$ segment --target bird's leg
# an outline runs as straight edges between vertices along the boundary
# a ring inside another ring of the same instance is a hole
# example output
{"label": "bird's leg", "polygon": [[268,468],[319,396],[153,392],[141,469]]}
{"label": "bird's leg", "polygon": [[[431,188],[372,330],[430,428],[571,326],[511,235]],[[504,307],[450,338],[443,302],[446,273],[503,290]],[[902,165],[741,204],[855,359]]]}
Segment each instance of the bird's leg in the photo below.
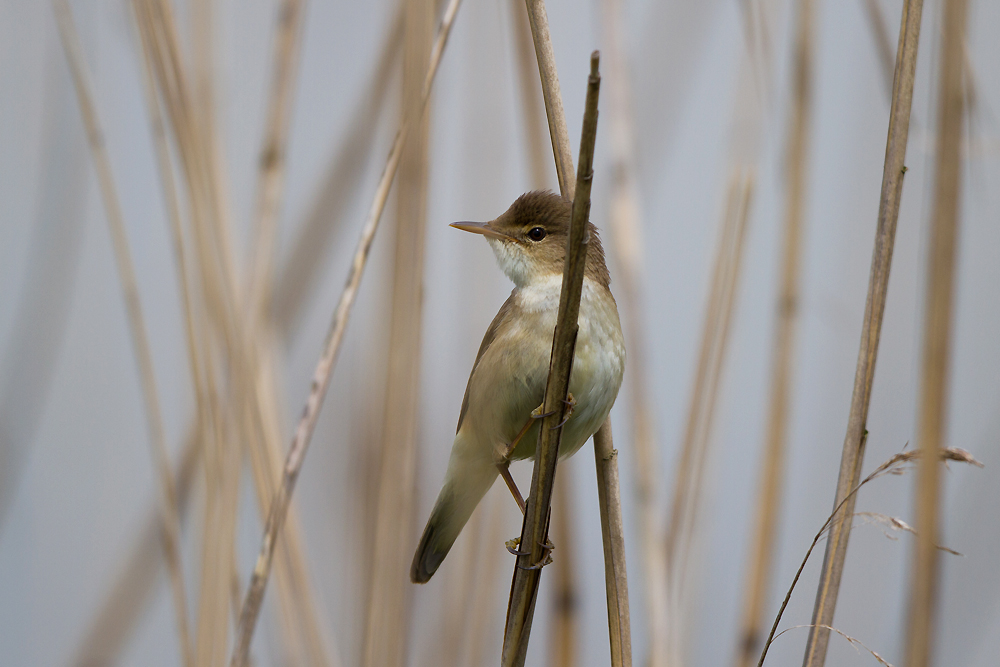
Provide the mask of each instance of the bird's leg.
{"label": "bird's leg", "polygon": [[525,502],[509,471],[509,461],[505,461],[496,464],[498,469],[523,516],[525,512]]}
{"label": "bird's leg", "polygon": [[525,503],[521,494],[509,471],[509,466],[510,458],[520,441],[526,434],[532,425],[534,420],[542,418],[551,415],[542,413],[543,405],[533,410],[528,420],[514,439],[505,449],[500,460],[496,465],[508,488],[523,515],[525,511]]}

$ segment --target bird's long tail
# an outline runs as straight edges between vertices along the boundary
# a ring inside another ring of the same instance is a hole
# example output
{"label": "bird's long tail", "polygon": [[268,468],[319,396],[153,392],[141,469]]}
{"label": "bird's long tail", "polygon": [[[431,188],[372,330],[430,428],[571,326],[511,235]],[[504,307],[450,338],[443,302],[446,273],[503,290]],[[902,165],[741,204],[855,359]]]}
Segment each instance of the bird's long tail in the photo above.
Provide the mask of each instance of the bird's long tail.
{"label": "bird's long tail", "polygon": [[426,583],[436,571],[452,546],[477,505],[492,485],[498,475],[498,470],[489,456],[480,451],[468,451],[477,448],[462,446],[470,443],[461,442],[462,435],[458,434],[452,451],[445,482],[432,511],[414,555],[410,575],[413,583]]}

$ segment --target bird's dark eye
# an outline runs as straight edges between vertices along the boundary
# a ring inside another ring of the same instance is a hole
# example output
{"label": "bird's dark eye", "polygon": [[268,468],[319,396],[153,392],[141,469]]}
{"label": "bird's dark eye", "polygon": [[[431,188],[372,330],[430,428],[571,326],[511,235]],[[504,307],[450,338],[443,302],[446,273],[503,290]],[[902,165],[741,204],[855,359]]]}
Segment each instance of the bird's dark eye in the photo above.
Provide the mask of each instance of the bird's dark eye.
{"label": "bird's dark eye", "polygon": [[545,238],[547,233],[545,229],[539,226],[531,229],[527,234],[530,239],[534,241],[540,241]]}

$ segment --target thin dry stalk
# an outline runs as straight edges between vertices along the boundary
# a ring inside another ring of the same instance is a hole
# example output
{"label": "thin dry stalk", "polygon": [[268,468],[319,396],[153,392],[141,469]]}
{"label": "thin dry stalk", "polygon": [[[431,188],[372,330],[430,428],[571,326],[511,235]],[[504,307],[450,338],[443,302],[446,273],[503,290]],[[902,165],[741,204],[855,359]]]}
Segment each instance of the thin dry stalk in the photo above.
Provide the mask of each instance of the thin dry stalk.
{"label": "thin dry stalk", "polygon": [[525,147],[529,154],[528,166],[530,171],[532,188],[543,188],[549,181],[548,154],[544,147],[544,133],[542,119],[546,111],[533,64],[535,57],[535,49],[532,41],[529,20],[521,0],[512,0],[510,5],[512,12],[518,79],[521,94],[522,114],[525,131]]}
{"label": "thin dry stalk", "polygon": [[700,525],[699,514],[704,491],[704,479],[721,378],[725,364],[735,300],[738,289],[745,246],[746,233],[755,182],[752,169],[745,169],[743,173],[734,175],[739,188],[733,212],[733,230],[725,230],[723,235],[728,237],[722,282],[717,329],[701,415],[702,424],[698,431],[688,483],[688,496],[684,503],[685,515],[680,517],[679,539],[674,567],[671,573],[673,585],[677,590],[679,599],[684,597],[684,585],[688,570],[688,564],[694,548],[695,532]]}
{"label": "thin dry stalk", "polygon": [[[371,247],[412,122],[407,118],[400,126],[356,249],[348,279],[334,314],[321,356],[315,370],[308,399],[284,464],[281,485],[271,504],[260,551],[244,602],[231,661],[232,667],[241,667],[246,664],[249,648],[273,559],[275,544],[286,515],[293,490],[317,420],[320,406],[325,395]],[[422,107],[426,105],[437,69],[461,0],[450,0],[436,38],[422,92]]]}
{"label": "thin dry stalk", "polygon": [[[865,9],[878,54],[878,60],[885,87],[890,96],[894,95],[896,75],[900,53],[898,48],[894,57],[889,30],[884,13],[877,0],[865,0]],[[903,16],[906,17],[909,11],[908,7],[913,0],[904,3]],[[919,18],[922,8],[922,1],[920,1],[921,9],[917,9],[916,13]]]}
{"label": "thin dry stalk", "polygon": [[302,0],[283,0],[278,12],[278,20],[275,30],[274,64],[264,140],[259,159],[257,187],[257,206],[251,260],[248,270],[250,282],[247,301],[247,314],[252,325],[260,324],[260,317],[267,311],[273,279],[274,247],[278,215],[282,201],[285,172],[286,154],[296,73],[301,45],[301,37],[304,9]]}
{"label": "thin dry stalk", "polygon": [[813,40],[814,8],[813,0],[803,0],[799,5],[794,50],[793,105],[787,158],[787,193],[780,288],[767,431],[751,549],[744,589],[746,594],[740,627],[736,664],[741,667],[750,665],[759,642],[765,604],[770,585],[773,555],[777,532],[787,444],[787,434],[798,305],[802,231],[805,208],[806,158],[812,102]]}
{"label": "thin dry stalk", "polygon": [[[158,503],[146,513],[147,517],[120,568],[114,584],[108,588],[108,592],[73,655],[72,665],[103,665],[118,664],[121,652],[151,603],[158,584],[161,564],[161,513]],[[202,448],[198,438],[198,428],[189,428],[178,466],[172,474],[177,493],[179,514],[182,520],[188,507],[200,453]]]}
{"label": "thin dry stalk", "polygon": [[[468,639],[467,658],[463,664],[471,666],[483,665],[493,661],[486,658],[485,639],[489,636],[489,621],[492,616],[496,599],[495,593],[497,578],[496,574],[501,566],[500,549],[485,549],[485,553],[479,561],[480,567],[477,584],[471,597],[471,609],[467,635]],[[503,509],[507,504],[501,503],[494,492],[485,499],[491,503],[486,533],[487,538],[479,541],[489,544],[497,544],[503,541]],[[486,509],[482,502],[479,508]]]}
{"label": "thin dry stalk", "polygon": [[[549,163],[544,144],[544,106],[534,64],[534,46],[531,39],[530,26],[524,5],[519,0],[515,0],[510,4],[515,36],[516,57],[522,104],[522,114],[525,130],[525,146],[528,151],[532,188],[544,188],[549,179]],[[553,609],[550,625],[549,664],[555,667],[570,667],[577,664],[577,642],[579,621],[577,572],[574,548],[562,549],[559,557],[553,564],[554,585],[552,589]],[[572,510],[572,475],[568,470],[554,486],[553,510],[554,516],[553,535],[557,544],[570,545],[575,544],[574,517]]]}
{"label": "thin dry stalk", "polygon": [[611,659],[611,667],[632,667],[632,657],[625,547],[617,463],[617,451],[613,448],[610,421],[606,421],[594,436],[594,443],[603,541]]}
{"label": "thin dry stalk", "polygon": [[270,310],[274,328],[288,340],[292,331],[297,331],[303,309],[319,280],[322,266],[338,223],[356,194],[363,191],[361,184],[365,171],[363,167],[371,154],[379,113],[388,106],[384,102],[402,45],[403,12],[401,4],[380,48],[380,56],[372,74],[368,79],[370,86],[361,97],[351,116],[347,129],[330,160],[322,182],[316,190],[315,199],[299,226],[296,238],[278,273]]}
{"label": "thin dry stalk", "polygon": [[540,76],[543,96],[561,195],[568,199],[573,199],[575,183],[573,176],[573,163],[568,131],[566,124],[554,55],[547,18],[544,0],[525,0]]}
{"label": "thin dry stalk", "polygon": [[54,0],[53,4],[61,38],[71,72],[92,153],[109,224],[121,286],[125,302],[133,348],[140,376],[146,416],[161,498],[163,545],[170,578],[181,655],[185,665],[192,665],[192,653],[187,620],[186,598],[180,552],[180,529],[176,489],[172,478],[152,359],[125,227],[102,131],[93,100],[93,90],[79,38],[73,22],[71,10],[66,0]]}
{"label": "thin dry stalk", "polygon": [[675,574],[678,552],[687,518],[697,449],[701,441],[700,435],[704,424],[706,388],[713,367],[719,329],[718,325],[723,299],[723,287],[727,270],[728,249],[732,243],[732,235],[735,229],[736,209],[739,196],[739,181],[734,173],[730,179],[713,269],[702,332],[701,341],[679,461],[676,467],[669,520],[665,540],[665,554],[673,579]]}
{"label": "thin dry stalk", "polygon": [[586,259],[593,157],[597,126],[597,105],[600,85],[599,54],[595,51],[591,57],[591,72],[589,77],[576,186],[561,289],[542,411],[549,415],[542,419],[534,463],[530,493],[527,500],[520,541],[523,553],[516,560],[506,620],[501,664],[505,667],[524,665],[541,570],[548,560],[549,550],[547,546],[552,490],[565,415],[570,373],[578,328],[578,319]]}
{"label": "thin dry stalk", "polygon": [[[229,356],[229,390],[234,394],[228,404],[236,408],[232,419],[225,419],[225,431],[236,427],[242,432],[239,441],[249,442],[258,502],[263,516],[280,481],[281,451],[274,381],[268,381],[268,358],[243,338],[245,328],[237,318],[240,310],[230,246],[224,193],[219,190],[221,160],[217,155],[210,108],[195,108],[191,100],[205,97],[190,93],[186,82],[169,5],[143,0],[136,0],[137,14],[144,15],[149,35],[143,44],[151,50],[165,105],[170,114],[187,183],[199,270],[207,314],[221,339],[221,345],[206,344],[208,357],[215,350],[224,350]],[[281,618],[291,659],[299,655],[297,629],[302,629],[312,664],[328,664],[302,553],[300,533],[293,512],[285,531],[285,546],[278,558]],[[202,608],[213,610],[214,619],[206,618],[201,637],[216,637],[210,627],[227,627],[224,598],[230,598],[232,575],[225,575],[233,560],[214,553],[215,545],[206,555]],[[213,459],[215,474],[208,474],[209,502],[213,503],[223,487],[216,484],[225,454],[220,448],[234,439],[219,430],[220,417],[216,417],[215,449],[219,451],[206,458],[206,471]],[[232,534],[231,530],[211,530],[205,533],[207,541]],[[231,499],[224,504],[232,511],[224,517],[230,526],[235,520],[236,503]],[[213,385],[213,369],[218,363],[206,363],[206,376]],[[209,526],[217,510],[207,507]],[[198,76],[204,79],[209,68],[203,66]],[[209,561],[222,568],[216,572]],[[210,652],[205,642],[203,656]],[[217,397],[217,388],[208,392]]]}
{"label": "thin dry stalk", "polygon": [[[883,463],[851,490],[843,502],[835,507],[815,536],[803,559],[783,600],[757,662],[757,667],[762,667],[770,646],[776,638],[776,631],[796,585],[816,545],[831,525],[843,505],[856,495],[860,489],[869,483],[884,476],[905,474],[908,470],[907,465],[915,461],[922,463],[927,458],[922,450],[913,450],[898,453]],[[977,460],[968,452],[959,448],[941,448],[934,452],[933,461],[954,461],[982,468],[983,464]]]}
{"label": "thin dry stalk", "polygon": [[401,121],[409,119],[413,128],[400,162],[397,186],[397,207],[386,392],[383,416],[382,444],[371,583],[368,599],[363,661],[367,667],[404,665],[412,588],[407,576],[407,547],[412,538],[418,422],[422,307],[428,175],[429,113],[423,112],[421,89],[433,38],[435,0],[407,0],[405,5]]}
{"label": "thin dry stalk", "polygon": [[[545,9],[544,0],[526,0],[529,22],[538,62],[542,88],[557,174],[562,196],[573,200],[576,206],[575,191],[576,183],[572,178],[573,165],[557,73]],[[608,488],[608,493],[614,496],[615,501],[608,506],[613,510],[620,506],[619,489],[617,485]],[[609,449],[613,449],[609,419],[602,428]],[[621,612],[620,606],[608,596],[609,615]],[[526,634],[521,649],[517,659],[523,664],[527,643]],[[534,592],[530,601],[528,624],[530,630],[530,615],[533,611]],[[630,637],[627,616],[624,620],[624,626]],[[505,631],[504,654],[507,655],[507,640]],[[508,610],[507,628],[510,624],[510,604]],[[606,577],[613,571],[606,568]],[[598,477],[602,476],[599,466]],[[536,456],[536,474],[538,469]]]}
{"label": "thin dry stalk", "polygon": [[606,0],[601,2],[609,77],[610,134],[612,186],[609,220],[618,272],[618,293],[623,312],[630,360],[629,379],[634,472],[646,605],[645,622],[649,639],[648,667],[663,667],[667,664],[668,634],[667,563],[658,508],[659,491],[658,472],[660,468],[649,402],[648,384],[645,369],[650,358],[646,341],[641,288],[645,281],[642,251],[642,231],[635,172],[635,146],[631,100],[621,0]]}
{"label": "thin dry stalk", "polygon": [[577,571],[574,545],[575,541],[572,482],[573,477],[567,469],[554,485],[553,494],[553,521],[552,532],[556,542],[565,546],[553,564],[552,609],[550,620],[549,664],[553,667],[571,667],[578,664],[578,641],[579,609]]}
{"label": "thin dry stalk", "polygon": [[920,392],[919,442],[922,459],[918,469],[916,508],[917,535],[909,596],[906,645],[904,663],[909,667],[925,667],[930,664],[935,634],[935,614],[938,578],[937,553],[940,486],[937,457],[945,439],[945,432],[957,231],[959,218],[961,163],[965,95],[962,84],[964,46],[968,4],[966,0],[946,0],[943,9],[943,36],[941,49],[938,96],[937,167],[928,266],[928,277],[924,318],[923,368]]}
{"label": "thin dry stalk", "polygon": [[820,667],[824,666],[830,634],[827,627],[832,625],[850,534],[850,524],[854,511],[854,498],[843,503],[850,490],[857,486],[863,462],[866,425],[885,305],[905,170],[904,166],[910,118],[923,0],[907,0],[903,6],[897,53],[877,227],[848,424],[844,442],[834,506],[844,505],[831,526],[817,591],[812,621],[803,661],[804,667]]}

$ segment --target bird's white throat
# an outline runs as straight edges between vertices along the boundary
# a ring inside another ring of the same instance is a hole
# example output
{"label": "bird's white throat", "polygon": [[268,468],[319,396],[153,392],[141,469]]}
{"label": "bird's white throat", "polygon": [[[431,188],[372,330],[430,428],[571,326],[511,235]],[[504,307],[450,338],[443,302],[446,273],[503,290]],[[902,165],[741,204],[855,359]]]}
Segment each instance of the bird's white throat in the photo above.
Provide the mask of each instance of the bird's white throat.
{"label": "bird's white throat", "polygon": [[487,239],[495,255],[499,267],[518,288],[524,287],[533,281],[538,275],[538,267],[528,254],[514,242],[506,241],[488,237]]}

